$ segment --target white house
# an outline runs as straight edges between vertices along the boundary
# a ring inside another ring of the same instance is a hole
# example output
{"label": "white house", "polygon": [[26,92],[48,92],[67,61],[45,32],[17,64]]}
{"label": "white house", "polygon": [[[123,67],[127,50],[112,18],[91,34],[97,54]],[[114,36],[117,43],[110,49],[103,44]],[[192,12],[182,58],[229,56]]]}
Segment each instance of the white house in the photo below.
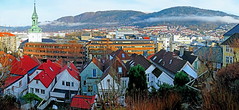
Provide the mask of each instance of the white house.
{"label": "white house", "polygon": [[51,91],[56,82],[56,75],[60,73],[61,67],[55,63],[54,63],[49,60],[46,60],[48,61],[44,63],[38,67],[38,70],[43,70],[31,80],[28,87],[28,91],[29,93],[33,93],[40,97],[41,98],[45,100],[49,99],[50,95],[50,91]]}
{"label": "white house", "polygon": [[117,72],[111,67],[110,67],[106,69],[101,78],[101,81],[97,84],[98,88],[98,91],[100,96],[97,97],[106,98],[112,96],[120,96],[121,94],[120,90],[119,92],[120,86],[119,81],[117,76]]}
{"label": "white house", "polygon": [[58,99],[67,99],[72,98],[75,94],[76,96],[80,88],[80,78],[78,69],[75,67],[73,63],[69,63],[71,64],[65,66],[61,72],[56,76],[57,78],[56,83],[51,92],[50,91],[50,96],[53,97],[57,98]]}
{"label": "white house", "polygon": [[23,56],[12,61],[12,67],[10,72],[10,76],[7,78],[6,79],[2,87],[1,87],[3,90],[3,94],[8,94],[15,96],[17,98],[18,98],[26,94],[27,90],[28,82],[28,74],[32,73],[35,69],[39,65],[37,61],[34,60],[30,57],[26,55]]}

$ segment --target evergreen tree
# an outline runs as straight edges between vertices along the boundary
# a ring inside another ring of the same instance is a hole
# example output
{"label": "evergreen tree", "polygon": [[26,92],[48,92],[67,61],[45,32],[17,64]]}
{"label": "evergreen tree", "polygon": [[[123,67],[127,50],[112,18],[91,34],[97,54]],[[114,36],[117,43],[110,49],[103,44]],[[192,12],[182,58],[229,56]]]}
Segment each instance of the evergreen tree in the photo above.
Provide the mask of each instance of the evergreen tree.
{"label": "evergreen tree", "polygon": [[181,71],[181,72],[176,73],[174,80],[174,85],[177,86],[183,86],[190,81],[190,80],[187,74]]}
{"label": "evergreen tree", "polygon": [[147,90],[147,86],[146,79],[145,70],[142,66],[138,64],[138,65],[135,66],[130,68],[129,75],[128,91],[131,95],[131,93],[136,94],[141,92],[145,92]]}

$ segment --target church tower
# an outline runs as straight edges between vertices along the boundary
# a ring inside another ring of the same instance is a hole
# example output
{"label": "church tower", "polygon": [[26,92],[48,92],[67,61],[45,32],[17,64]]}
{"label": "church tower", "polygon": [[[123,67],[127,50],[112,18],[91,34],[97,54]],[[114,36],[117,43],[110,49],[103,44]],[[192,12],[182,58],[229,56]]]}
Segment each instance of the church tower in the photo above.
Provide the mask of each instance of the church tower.
{"label": "church tower", "polygon": [[29,36],[29,42],[42,42],[42,32],[41,34],[42,30],[39,26],[38,28],[38,16],[36,10],[36,3],[34,0],[34,10],[32,16],[32,25],[30,29],[28,30],[29,34],[28,38]]}

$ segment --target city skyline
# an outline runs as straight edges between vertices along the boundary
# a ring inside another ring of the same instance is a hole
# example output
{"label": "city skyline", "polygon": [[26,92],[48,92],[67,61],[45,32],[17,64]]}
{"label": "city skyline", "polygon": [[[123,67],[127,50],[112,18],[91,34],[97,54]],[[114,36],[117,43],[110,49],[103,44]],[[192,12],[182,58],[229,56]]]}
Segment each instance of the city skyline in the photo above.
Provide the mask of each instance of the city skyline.
{"label": "city skyline", "polygon": [[[66,0],[68,1],[62,0],[53,0],[49,1],[45,0],[40,0],[42,1],[37,0],[37,12],[39,16],[39,22],[52,21],[64,16],[73,16],[78,15],[85,12],[92,12],[110,10],[131,10],[140,11],[148,13],[155,12],[168,8],[178,6],[189,6],[201,8],[222,11],[231,14],[239,15],[237,4],[238,6],[239,1],[233,0],[224,1],[212,0],[211,1],[201,0],[158,0],[147,1],[143,0],[100,0],[101,1],[93,0]],[[33,12],[33,6],[34,0],[0,0],[0,12],[2,16],[0,16],[0,26],[24,26],[31,25],[31,16]]]}

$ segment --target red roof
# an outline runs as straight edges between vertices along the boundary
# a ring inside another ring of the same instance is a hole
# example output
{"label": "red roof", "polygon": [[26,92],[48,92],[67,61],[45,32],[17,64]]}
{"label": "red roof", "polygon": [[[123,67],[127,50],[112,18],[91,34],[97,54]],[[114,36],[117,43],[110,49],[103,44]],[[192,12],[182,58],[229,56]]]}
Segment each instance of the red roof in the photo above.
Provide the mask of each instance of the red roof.
{"label": "red roof", "polygon": [[39,73],[36,77],[33,78],[36,80],[40,80],[45,87],[48,88],[49,86],[52,82],[56,76],[60,71],[61,70],[61,66],[60,68],[59,65],[50,61],[51,60],[46,60],[48,61],[44,63],[39,66],[38,69],[44,70],[43,71]]}
{"label": "red roof", "polygon": [[18,75],[23,75],[28,74],[26,73],[35,67],[39,65],[39,63],[34,60],[30,57],[26,55],[23,56],[17,59],[13,60],[12,65],[11,71],[10,73]]}
{"label": "red roof", "polygon": [[147,58],[149,61],[151,58],[152,56],[153,58],[154,54],[151,55],[150,54]]}
{"label": "red roof", "polygon": [[72,63],[70,63],[68,67],[68,65],[64,66],[64,68],[62,68],[62,71],[66,70],[67,68],[67,70],[71,76],[80,81],[79,71],[78,70],[74,64]]}
{"label": "red roof", "polygon": [[17,81],[24,76],[11,76],[7,78],[6,79],[4,83],[3,88],[5,88],[9,86]]}
{"label": "red roof", "polygon": [[91,106],[94,104],[95,96],[86,96],[80,95],[76,95],[72,98],[71,107],[72,107],[84,109],[91,109]]}
{"label": "red roof", "polygon": [[15,36],[14,34],[6,32],[0,32],[0,37]]}
{"label": "red roof", "polygon": [[72,63],[69,64],[71,65],[67,68],[69,69],[67,69],[71,76],[80,81],[79,71],[78,70],[74,64]]}

